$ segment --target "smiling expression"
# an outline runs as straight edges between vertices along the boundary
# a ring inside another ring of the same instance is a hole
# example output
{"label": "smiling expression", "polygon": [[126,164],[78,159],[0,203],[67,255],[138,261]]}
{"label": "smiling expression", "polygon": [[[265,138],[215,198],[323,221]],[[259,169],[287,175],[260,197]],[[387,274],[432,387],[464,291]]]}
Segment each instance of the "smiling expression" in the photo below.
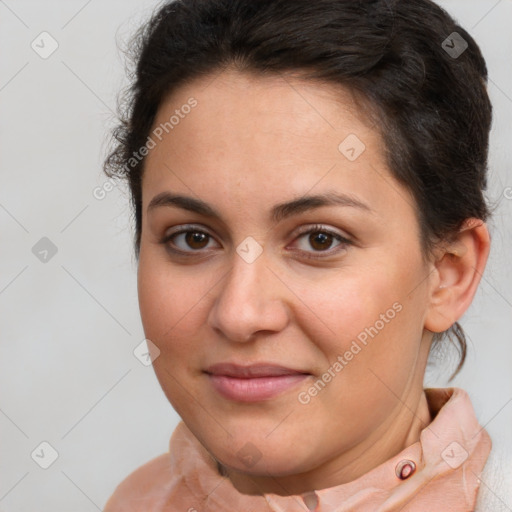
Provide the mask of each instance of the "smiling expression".
{"label": "smiling expression", "polygon": [[[153,128],[160,126],[193,97],[198,105],[162,136],[146,158],[143,180],[141,245],[138,274],[139,301],[145,335],[161,350],[153,365],[163,391],[186,424],[216,459],[234,472],[263,478],[299,476],[318,488],[328,486],[350,466],[352,478],[394,451],[391,439],[409,431],[420,396],[431,336],[424,328],[428,307],[429,270],[423,259],[415,203],[408,189],[393,178],[386,165],[384,145],[377,130],[361,115],[348,90],[287,77],[256,77],[227,69],[215,78],[196,80],[176,90],[160,107]],[[307,374],[269,397],[244,401],[223,395],[205,369],[223,362],[275,364]],[[248,468],[239,453],[251,449],[257,463]]]}

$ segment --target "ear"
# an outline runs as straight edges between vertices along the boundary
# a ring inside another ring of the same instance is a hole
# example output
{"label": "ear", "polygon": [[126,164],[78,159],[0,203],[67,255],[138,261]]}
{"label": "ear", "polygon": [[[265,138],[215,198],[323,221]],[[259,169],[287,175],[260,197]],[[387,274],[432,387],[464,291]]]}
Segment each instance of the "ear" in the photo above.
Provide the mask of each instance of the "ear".
{"label": "ear", "polygon": [[430,280],[431,285],[429,293],[430,302],[425,319],[425,328],[432,332],[438,333],[445,331],[461,318],[470,305],[476,292],[486,265],[490,248],[490,237],[486,224],[480,219],[471,218],[466,220],[456,237],[449,242],[440,245],[436,253],[433,264],[434,268]]}

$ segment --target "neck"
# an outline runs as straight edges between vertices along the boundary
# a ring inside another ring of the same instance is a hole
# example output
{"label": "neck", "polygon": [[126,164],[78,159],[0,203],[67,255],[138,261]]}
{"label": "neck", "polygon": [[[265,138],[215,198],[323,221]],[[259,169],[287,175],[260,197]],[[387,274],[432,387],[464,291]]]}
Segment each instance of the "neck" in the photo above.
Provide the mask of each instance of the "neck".
{"label": "neck", "polygon": [[222,469],[221,473],[228,477],[239,492],[253,495],[267,493],[282,495],[297,495],[316,490],[337,486],[354,480],[391,458],[407,447],[419,441],[421,431],[432,421],[425,393],[422,387],[417,391],[411,392],[398,403],[396,410],[387,423],[384,423],[377,429],[362,443],[305,473],[285,476],[254,476],[239,472],[219,465]]}

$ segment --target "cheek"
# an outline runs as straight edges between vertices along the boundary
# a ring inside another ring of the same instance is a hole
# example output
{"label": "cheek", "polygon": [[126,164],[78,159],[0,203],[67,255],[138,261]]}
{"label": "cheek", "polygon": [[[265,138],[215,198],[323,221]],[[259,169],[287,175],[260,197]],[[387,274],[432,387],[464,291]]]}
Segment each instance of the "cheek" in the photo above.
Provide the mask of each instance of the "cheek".
{"label": "cheek", "polygon": [[[423,317],[425,310],[425,300],[423,288],[418,286],[422,278],[421,264],[414,265],[415,258],[412,254],[408,266],[402,264],[400,259],[393,258],[374,267],[368,266],[363,270],[345,269],[328,282],[319,283],[315,286],[303,287],[303,301],[316,315],[304,313],[301,327],[324,353],[332,372],[332,366],[339,356],[343,357],[343,371],[337,372],[345,376],[336,380],[345,385],[368,379],[383,388],[376,375],[389,382],[393,389],[401,386],[397,383],[407,381],[410,371],[414,371],[423,332]],[[314,324],[309,321],[315,317]]]}
{"label": "cheek", "polygon": [[153,342],[161,351],[152,364],[156,376],[168,400],[179,414],[188,417],[195,414],[194,401],[190,401],[190,395],[199,396],[198,383],[195,377],[199,363],[197,359],[201,353],[201,338],[198,333],[204,324],[207,313],[208,292],[214,283],[209,284],[205,278],[194,277],[190,271],[179,271],[162,262],[158,258],[144,255],[141,249],[138,272],[138,300],[145,337]]}
{"label": "cheek", "polygon": [[321,327],[326,338],[334,337],[338,343],[345,343],[349,340],[354,339],[367,328],[380,321],[380,314],[387,314],[394,317],[393,304],[401,300],[401,293],[397,286],[392,272],[383,273],[379,271],[373,272],[367,268],[361,270],[348,268],[340,271],[331,279],[325,279],[315,285],[312,281],[301,290],[304,304],[315,313],[316,324]]}
{"label": "cheek", "polygon": [[[309,403],[299,410],[303,423],[312,425],[328,439],[338,439],[341,432],[349,440],[361,440],[369,436],[376,427],[386,421],[399,402],[398,397],[402,397],[418,370],[418,356],[421,340],[421,331],[414,308],[400,302],[398,293],[372,280],[367,283],[369,287],[362,290],[356,286],[347,286],[346,293],[339,293],[328,324],[334,332],[315,339],[328,364],[318,369],[321,374],[301,396],[301,403]],[[326,418],[338,418],[334,422]]]}
{"label": "cheek", "polygon": [[187,346],[190,352],[190,342],[196,338],[195,334],[202,323],[205,312],[205,306],[208,300],[208,292],[212,285],[208,283],[207,279],[200,279],[190,271],[178,271],[162,263],[156,258],[147,257],[141,252],[138,271],[138,296],[141,318],[146,337],[151,340],[164,352],[171,350],[178,352]]}

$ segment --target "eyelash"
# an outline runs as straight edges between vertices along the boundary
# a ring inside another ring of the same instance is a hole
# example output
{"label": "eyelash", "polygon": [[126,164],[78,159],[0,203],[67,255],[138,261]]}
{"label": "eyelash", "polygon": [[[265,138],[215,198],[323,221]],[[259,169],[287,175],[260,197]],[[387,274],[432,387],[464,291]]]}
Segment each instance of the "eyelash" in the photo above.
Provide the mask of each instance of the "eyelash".
{"label": "eyelash", "polygon": [[[304,251],[306,259],[319,259],[332,256],[344,249],[349,245],[353,245],[351,241],[345,237],[334,231],[321,225],[316,224],[316,225],[306,227],[304,230],[299,231],[297,238],[314,233],[328,234],[340,242],[340,243],[335,250],[315,251],[314,252],[322,256],[313,256],[308,251]],[[185,225],[179,230],[171,233],[164,236],[159,242],[164,245],[172,253],[179,256],[186,256],[195,255],[204,251],[202,250],[198,250],[184,251],[180,249],[172,248],[170,243],[173,238],[179,235],[187,233],[199,233],[204,234],[211,238],[214,238],[208,232],[193,225]]]}

